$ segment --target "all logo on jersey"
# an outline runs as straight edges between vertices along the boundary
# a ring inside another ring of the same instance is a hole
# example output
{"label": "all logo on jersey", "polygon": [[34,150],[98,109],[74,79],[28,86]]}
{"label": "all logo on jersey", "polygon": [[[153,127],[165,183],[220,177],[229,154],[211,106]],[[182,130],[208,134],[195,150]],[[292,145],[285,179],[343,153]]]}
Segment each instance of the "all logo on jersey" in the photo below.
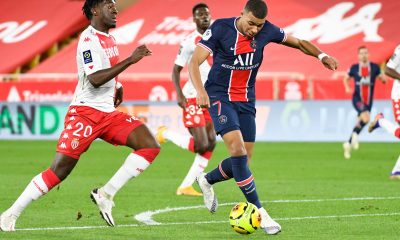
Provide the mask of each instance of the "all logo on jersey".
{"label": "all logo on jersey", "polygon": [[242,55],[238,55],[234,62],[234,64],[235,66],[239,64],[241,66],[249,66],[253,65],[253,61],[254,53],[245,53],[247,54],[243,54],[243,58]]}
{"label": "all logo on jersey", "polygon": [[211,29],[207,29],[204,33],[202,39],[205,41],[209,40],[211,38],[212,34]]}
{"label": "all logo on jersey", "polygon": [[92,55],[91,56],[91,51],[89,50],[85,51],[84,50],[83,55],[84,63],[87,64],[93,62]]}

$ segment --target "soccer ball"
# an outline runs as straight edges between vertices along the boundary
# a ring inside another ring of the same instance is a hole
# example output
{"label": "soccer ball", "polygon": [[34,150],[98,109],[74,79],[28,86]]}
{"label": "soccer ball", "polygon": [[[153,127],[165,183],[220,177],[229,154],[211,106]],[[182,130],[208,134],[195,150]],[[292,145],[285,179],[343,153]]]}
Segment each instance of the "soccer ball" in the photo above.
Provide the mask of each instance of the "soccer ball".
{"label": "soccer ball", "polygon": [[229,216],[230,224],[234,231],[240,234],[250,234],[254,232],[260,227],[261,217],[259,212],[256,206],[255,205],[248,202],[247,203],[243,202],[239,202],[241,203],[236,204],[232,209]]}

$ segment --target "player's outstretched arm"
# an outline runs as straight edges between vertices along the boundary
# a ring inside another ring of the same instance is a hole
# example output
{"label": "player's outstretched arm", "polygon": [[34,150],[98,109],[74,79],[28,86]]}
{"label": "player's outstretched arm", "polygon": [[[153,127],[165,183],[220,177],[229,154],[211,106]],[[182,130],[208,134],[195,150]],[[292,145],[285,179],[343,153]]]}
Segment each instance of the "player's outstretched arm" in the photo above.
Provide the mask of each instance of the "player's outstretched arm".
{"label": "player's outstretched arm", "polygon": [[397,80],[400,80],[400,75],[396,70],[386,66],[385,69],[385,74],[390,77]]}
{"label": "player's outstretched arm", "polygon": [[299,39],[292,36],[288,35],[286,41],[282,43],[283,45],[298,49],[302,51],[303,53],[319,58],[325,67],[331,70],[336,70],[338,65],[338,63],[336,59],[330,56],[323,52],[315,45],[308,41]]}
{"label": "player's outstretched arm", "polygon": [[152,53],[145,45],[140,45],[142,46],[137,47],[130,57],[129,57],[122,61],[112,67],[106,69],[100,70],[92,74],[88,75],[88,79],[91,84],[96,88],[97,88],[101,86],[109,81],[114,78],[128,67],[133,64],[134,64],[142,59],[142,58],[146,56],[150,56]]}
{"label": "player's outstretched arm", "polygon": [[200,73],[199,67],[207,58],[210,54],[211,53],[203,48],[204,47],[197,46],[190,61],[188,66],[189,68],[189,72],[191,80],[197,92],[197,104],[201,107],[207,108],[210,106],[209,99],[208,95],[202,83]]}
{"label": "player's outstretched arm", "polygon": [[187,101],[184,95],[183,94],[182,89],[180,85],[180,74],[183,68],[183,67],[176,64],[175,63],[173,68],[172,75],[172,80],[177,94],[177,98],[178,104],[181,108],[185,108],[186,106]]}

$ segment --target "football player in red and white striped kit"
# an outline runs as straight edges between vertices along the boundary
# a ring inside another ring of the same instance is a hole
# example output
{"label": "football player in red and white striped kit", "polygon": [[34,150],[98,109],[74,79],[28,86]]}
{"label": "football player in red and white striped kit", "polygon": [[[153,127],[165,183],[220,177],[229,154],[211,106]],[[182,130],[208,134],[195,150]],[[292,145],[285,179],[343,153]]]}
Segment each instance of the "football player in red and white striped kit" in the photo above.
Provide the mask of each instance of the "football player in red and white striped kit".
{"label": "football player in red and white striped kit", "polygon": [[115,40],[109,33],[109,29],[116,27],[117,8],[114,0],[86,0],[82,9],[85,15],[90,21],[90,26],[81,33],[77,50],[78,82],[72,102],[65,118],[65,128],[61,134],[57,146],[57,152],[53,162],[49,168],[33,178],[26,188],[11,207],[1,214],[0,221],[0,230],[5,231],[14,231],[16,221],[24,209],[33,201],[44,195],[67,177],[78,162],[80,155],[86,151],[94,140],[98,138],[115,145],[122,145],[132,148],[133,152],[129,154],[122,166],[103,187],[94,189],[91,193],[91,198],[98,207],[103,218],[110,227],[115,225],[112,215],[113,197],[129,179],[135,178],[151,164],[160,151],[159,145],[150,131],[141,121],[134,117],[116,110],[117,106],[122,102],[122,85],[118,82],[117,77],[124,70],[152,53],[145,45],[137,47],[129,57],[119,62],[119,54]]}
{"label": "football player in red and white striped kit", "polygon": [[[216,136],[213,123],[210,115],[208,109],[200,108],[196,102],[196,92],[190,79],[185,84],[182,89],[180,85],[180,74],[184,66],[188,64],[195,49],[203,34],[211,24],[211,17],[208,6],[203,3],[199,3],[192,8],[193,20],[196,25],[196,30],[190,34],[182,41],[178,55],[177,55],[173,69],[172,77],[177,94],[178,105],[183,109],[183,123],[190,133],[185,135],[168,129],[164,126],[159,127],[155,138],[161,143],[168,140],[180,147],[196,154],[194,162],[176,192],[177,195],[202,196],[202,194],[196,191],[192,185],[197,177],[202,173],[207,166],[216,144]],[[200,67],[201,77],[203,84],[206,80],[212,64],[212,56],[210,56]]]}

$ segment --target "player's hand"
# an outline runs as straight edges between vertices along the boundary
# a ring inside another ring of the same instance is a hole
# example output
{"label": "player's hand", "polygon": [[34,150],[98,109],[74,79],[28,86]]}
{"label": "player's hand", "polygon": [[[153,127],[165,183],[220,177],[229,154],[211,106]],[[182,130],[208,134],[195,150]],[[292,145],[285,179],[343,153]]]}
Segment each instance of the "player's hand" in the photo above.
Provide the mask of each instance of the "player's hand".
{"label": "player's hand", "polygon": [[121,87],[116,89],[114,100],[114,106],[115,108],[119,106],[123,101],[123,88],[121,85]]}
{"label": "player's hand", "polygon": [[197,103],[198,106],[202,108],[209,108],[210,106],[209,97],[206,91],[205,90],[205,89],[200,90],[202,91],[198,91],[196,99]]}
{"label": "player's hand", "polygon": [[325,56],[322,60],[322,62],[326,68],[327,68],[331,70],[336,70],[338,66],[338,61],[334,58],[329,56]]}
{"label": "player's hand", "polygon": [[152,55],[152,51],[149,49],[148,49],[146,45],[142,45],[138,47],[137,47],[133,53],[132,52],[131,59],[133,64],[136,63],[142,59],[143,57]]}
{"label": "player's hand", "polygon": [[183,92],[181,92],[177,94],[177,101],[179,106],[183,109],[185,109],[187,104],[187,100],[185,96],[181,93]]}

